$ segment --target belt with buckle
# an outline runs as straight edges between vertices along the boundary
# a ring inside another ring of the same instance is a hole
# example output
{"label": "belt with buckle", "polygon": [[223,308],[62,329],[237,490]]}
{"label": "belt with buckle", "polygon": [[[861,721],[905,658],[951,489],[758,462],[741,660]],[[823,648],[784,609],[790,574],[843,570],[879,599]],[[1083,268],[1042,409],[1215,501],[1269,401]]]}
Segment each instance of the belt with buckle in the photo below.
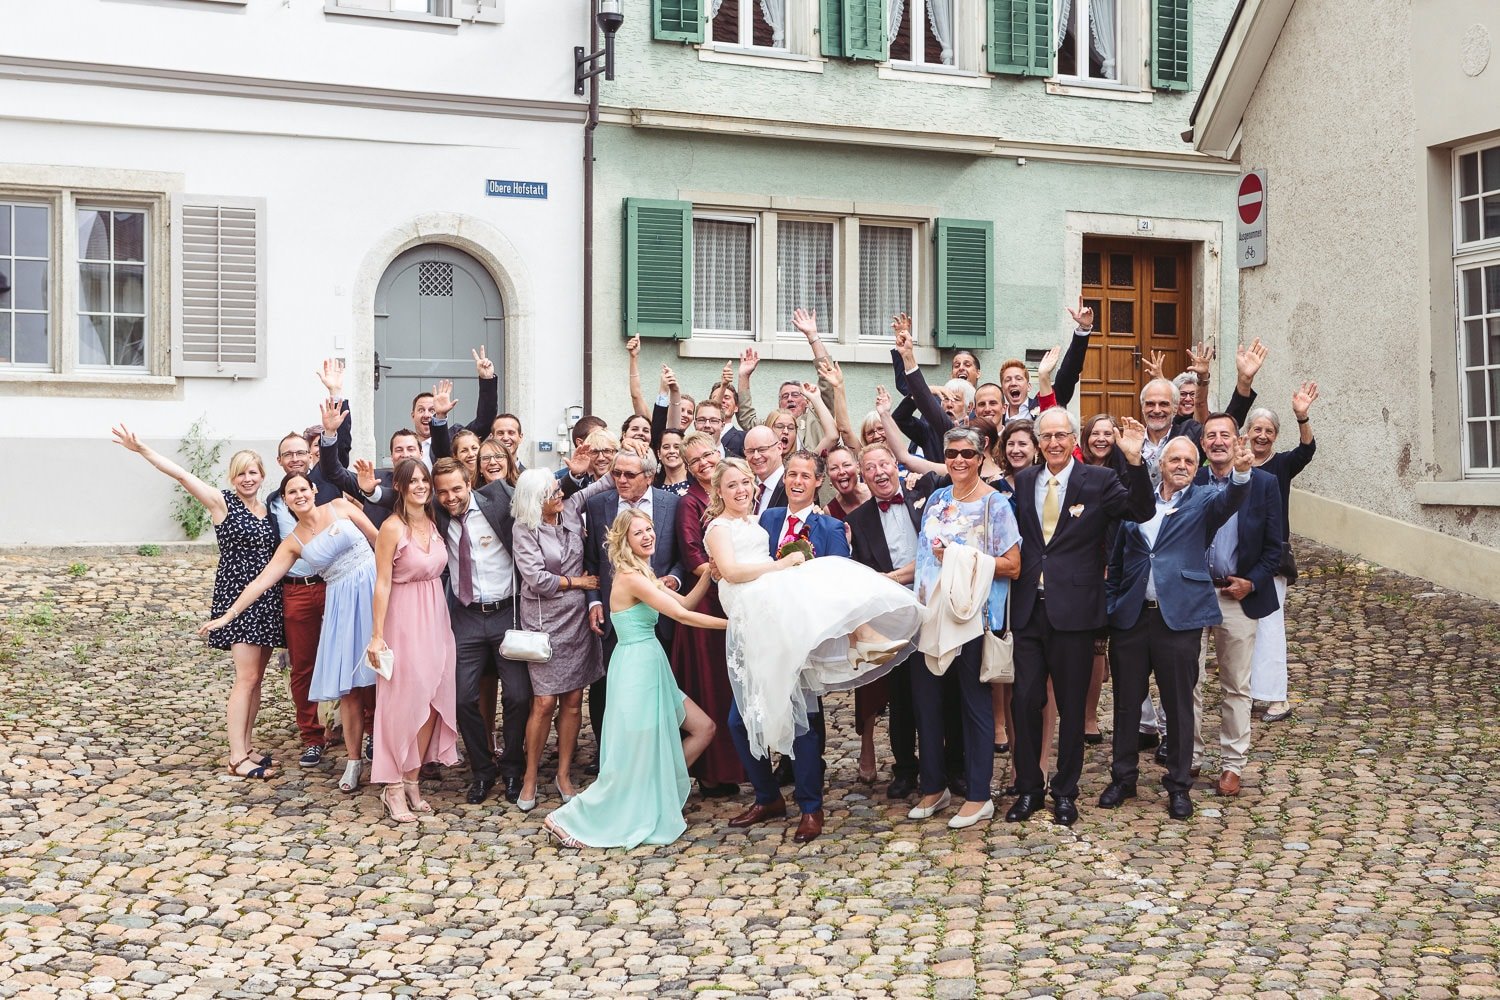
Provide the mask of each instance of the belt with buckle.
{"label": "belt with buckle", "polygon": [[508,609],[512,602],[511,597],[497,601],[487,602],[471,602],[467,607],[482,614],[488,614]]}
{"label": "belt with buckle", "polygon": [[288,575],[284,577],[281,582],[284,584],[295,584],[307,586],[325,583],[324,579],[319,575],[314,575],[301,577]]}
{"label": "belt with buckle", "polygon": [[1150,610],[1158,610],[1160,606],[1158,600],[1146,599],[1144,601],[1144,608]]}

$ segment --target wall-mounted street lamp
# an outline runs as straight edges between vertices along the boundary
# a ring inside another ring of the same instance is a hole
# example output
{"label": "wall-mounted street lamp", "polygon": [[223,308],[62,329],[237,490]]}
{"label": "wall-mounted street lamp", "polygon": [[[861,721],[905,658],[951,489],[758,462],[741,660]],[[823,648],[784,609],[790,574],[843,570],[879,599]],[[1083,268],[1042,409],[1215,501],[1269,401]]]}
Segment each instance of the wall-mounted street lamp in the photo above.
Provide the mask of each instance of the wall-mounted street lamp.
{"label": "wall-mounted street lamp", "polygon": [[586,81],[602,74],[606,80],[614,81],[614,37],[623,23],[623,0],[599,0],[599,7],[595,19],[597,25],[604,35],[604,49],[586,55],[584,47],[575,47],[575,95],[584,95]]}

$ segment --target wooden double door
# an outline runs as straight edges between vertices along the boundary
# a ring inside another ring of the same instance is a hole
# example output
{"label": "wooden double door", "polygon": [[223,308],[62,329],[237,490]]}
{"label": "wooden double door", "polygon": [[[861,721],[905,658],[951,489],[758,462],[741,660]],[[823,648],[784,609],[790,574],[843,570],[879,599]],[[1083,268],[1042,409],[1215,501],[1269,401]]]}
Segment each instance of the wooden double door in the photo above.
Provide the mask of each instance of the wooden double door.
{"label": "wooden double door", "polygon": [[1168,378],[1187,367],[1187,349],[1193,342],[1193,320],[1191,308],[1191,262],[1189,244],[1086,237],[1083,244],[1081,297],[1095,312],[1095,333],[1091,341],[1079,385],[1080,411],[1083,421],[1102,411],[1117,419],[1126,415],[1140,420],[1139,393],[1146,381],[1144,361],[1156,350],[1167,356],[1162,368]]}

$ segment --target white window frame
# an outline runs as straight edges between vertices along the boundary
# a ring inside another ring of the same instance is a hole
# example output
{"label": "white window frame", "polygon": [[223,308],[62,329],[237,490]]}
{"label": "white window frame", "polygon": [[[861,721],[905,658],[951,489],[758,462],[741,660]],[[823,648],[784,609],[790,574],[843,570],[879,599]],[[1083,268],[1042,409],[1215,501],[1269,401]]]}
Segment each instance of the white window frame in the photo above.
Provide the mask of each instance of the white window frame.
{"label": "white window frame", "polygon": [[[1468,373],[1470,368],[1477,367],[1487,372],[1494,369],[1494,365],[1466,365],[1465,320],[1462,275],[1465,271],[1491,266],[1500,266],[1500,236],[1462,243],[1460,160],[1466,154],[1480,154],[1482,170],[1482,152],[1491,149],[1500,149],[1500,142],[1491,140],[1467,145],[1453,149],[1451,164],[1452,175],[1453,257],[1455,358],[1458,380],[1457,400],[1459,412],[1461,464],[1464,480],[1500,482],[1500,460],[1492,453],[1491,458],[1494,464],[1488,467],[1475,468],[1471,466],[1470,427],[1474,421],[1468,388]],[[1490,422],[1497,414],[1486,413],[1483,421]],[[1500,399],[1491,402],[1491,409],[1500,409]],[[1484,192],[1481,172],[1480,193]]]}
{"label": "white window frame", "polygon": [[[916,60],[897,60],[890,58],[891,34],[887,24],[887,59],[878,66],[877,75],[882,79],[972,87],[989,89],[992,79],[984,70],[982,46],[986,29],[986,9],[982,0],[954,0],[954,61],[952,65],[931,64]],[[920,18],[919,40],[924,40],[930,28],[925,0],[908,0],[903,16],[903,26],[915,18]],[[923,50],[919,41],[913,47],[913,54]]]}
{"label": "white window frame", "polygon": [[324,0],[324,15],[376,18],[456,28],[465,23],[485,23],[498,24],[504,21],[504,0],[431,0],[429,13],[391,9],[391,0],[384,0],[387,9],[358,6],[349,0]]}
{"label": "white window frame", "polygon": [[[818,0],[787,0],[787,25],[783,48],[777,48],[713,41],[713,20],[705,20],[705,41],[697,46],[700,61],[704,62],[803,72],[822,73],[825,61],[816,42],[819,25]],[[756,0],[741,0],[739,39],[746,38],[746,16],[752,16]]]}
{"label": "white window frame", "polygon": [[802,335],[777,331],[777,281],[765,278],[777,274],[777,228],[780,220],[834,223],[835,284],[832,317],[818,316],[821,338],[833,358],[841,362],[888,364],[892,337],[861,337],[858,306],[859,226],[863,224],[911,229],[913,242],[912,283],[913,328],[919,364],[934,364],[942,360],[931,335],[935,320],[935,296],[921,293],[932,266],[932,222],[938,211],[933,207],[844,202],[840,208],[825,199],[711,194],[679,191],[679,197],[694,204],[693,218],[741,222],[754,221],[756,241],[752,279],[752,320],[754,328],[750,337],[694,328],[692,336],[678,342],[678,356],[690,358],[737,359],[747,346],[754,346],[764,360],[805,360],[811,355]]}
{"label": "white window frame", "polygon": [[[0,201],[49,205],[51,212],[48,303],[49,317],[49,362],[45,365],[0,365],[0,384],[63,382],[113,386],[176,386],[171,371],[170,235],[168,231],[169,193],[156,185],[163,175],[143,175],[141,181],[155,189],[113,189],[91,182],[104,179],[104,172],[47,169],[47,174],[74,181],[65,185],[48,185],[32,182],[38,168],[18,167],[19,181],[9,180],[10,170],[0,173]],[[76,238],[79,208],[142,211],[146,213],[145,363],[142,368],[88,365],[80,363],[79,252]]]}
{"label": "white window frame", "polygon": [[[52,288],[57,283],[55,274],[57,263],[54,248],[57,242],[56,233],[57,208],[51,199],[0,195],[0,204],[10,207],[46,208],[49,230],[45,257],[41,258],[31,255],[20,257],[15,253],[13,228],[11,250],[4,258],[12,262],[18,259],[33,261],[41,259],[47,263],[48,293],[44,301],[48,329],[47,346],[47,360],[40,362],[19,362],[12,360],[0,365],[0,371],[44,372],[49,371],[58,352],[55,342],[57,334]],[[11,303],[3,310],[11,319],[9,353],[14,357],[14,345],[19,336],[17,317],[42,312],[35,309],[19,310],[14,282],[10,291]],[[9,277],[15,278],[14,269]]]}
{"label": "white window frame", "polygon": [[[700,210],[695,207],[692,217],[694,223],[700,220],[747,224],[751,227],[751,273],[749,279],[749,296],[751,311],[749,331],[734,331],[699,328],[694,324],[692,328],[692,336],[749,344],[757,341],[762,307],[760,292],[760,282],[762,246],[762,223],[758,214],[752,213]],[[695,315],[695,308],[690,310]]]}
{"label": "white window frame", "polygon": [[[153,322],[154,263],[151,235],[158,223],[151,210],[143,206],[113,199],[80,198],[73,204],[72,213],[75,229],[80,211],[118,212],[141,212],[144,216],[144,280],[143,291],[145,342],[143,365],[137,366],[89,364],[78,360],[78,371],[94,373],[130,373],[149,374],[151,370],[151,341]],[[76,297],[72,304],[77,335],[81,337],[83,332],[83,305]],[[79,282],[76,272],[85,261],[80,250],[72,261],[75,282]],[[111,338],[113,335],[113,319],[123,314],[113,310],[113,288],[111,288],[111,312],[101,314],[111,317]],[[121,263],[110,258],[112,286],[114,267]],[[111,227],[111,256],[113,252],[113,221]],[[91,258],[87,263],[106,263]],[[74,349],[81,354],[81,346]]]}
{"label": "white window frame", "polygon": [[[1150,34],[1151,0],[1116,0],[1116,78],[1112,80],[1059,72],[1046,80],[1046,89],[1049,94],[1146,103],[1151,103],[1154,98],[1147,67]],[[1076,46],[1079,29],[1088,32],[1088,0],[1072,0],[1070,15],[1074,22]],[[1054,51],[1055,65],[1060,65],[1060,48]]]}

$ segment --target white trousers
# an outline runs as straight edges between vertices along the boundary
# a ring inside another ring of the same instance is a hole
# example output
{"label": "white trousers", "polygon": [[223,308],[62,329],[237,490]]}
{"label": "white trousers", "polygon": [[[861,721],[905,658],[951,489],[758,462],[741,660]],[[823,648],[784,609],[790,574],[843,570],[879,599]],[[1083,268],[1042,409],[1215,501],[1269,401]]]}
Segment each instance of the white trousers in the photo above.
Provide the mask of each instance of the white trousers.
{"label": "white trousers", "polygon": [[1252,700],[1268,702],[1282,702],[1288,699],[1287,689],[1288,685],[1287,650],[1284,612],[1288,583],[1286,577],[1276,576],[1274,581],[1278,599],[1278,608],[1274,613],[1258,620],[1254,651],[1251,668],[1250,687]]}
{"label": "white trousers", "polygon": [[[1250,671],[1256,639],[1256,621],[1247,617],[1238,601],[1220,594],[1219,601],[1223,622],[1206,630],[1213,637],[1221,689],[1221,766],[1225,770],[1241,775],[1246,765],[1250,743],[1251,720]],[[1194,766],[1202,766],[1205,748],[1202,737],[1203,698],[1202,693],[1207,655],[1207,641],[1201,645],[1198,683],[1194,690]]]}

